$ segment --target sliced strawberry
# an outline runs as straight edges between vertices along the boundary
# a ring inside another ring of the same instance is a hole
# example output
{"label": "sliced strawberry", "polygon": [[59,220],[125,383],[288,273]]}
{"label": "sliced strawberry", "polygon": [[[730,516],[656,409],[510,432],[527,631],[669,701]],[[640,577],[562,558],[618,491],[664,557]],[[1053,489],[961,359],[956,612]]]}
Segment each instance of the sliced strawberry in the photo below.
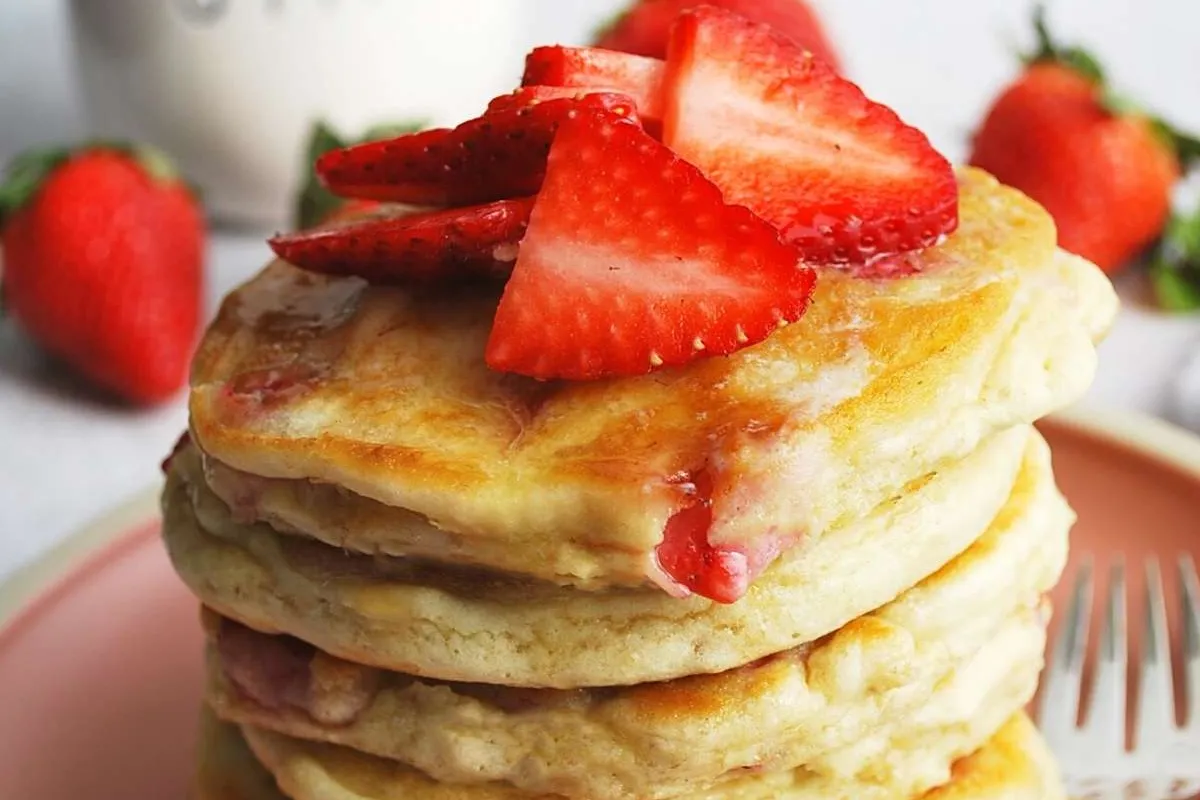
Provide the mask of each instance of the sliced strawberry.
{"label": "sliced strawberry", "polygon": [[523,108],[550,100],[568,98],[577,99],[589,94],[598,93],[588,88],[563,86],[539,86],[521,87],[507,94],[498,96],[489,102],[486,113],[491,114]]}
{"label": "sliced strawberry", "polygon": [[[590,94],[612,94],[612,91],[604,88],[569,86],[551,86],[536,85],[521,87],[507,94],[492,99],[487,108],[487,113],[490,114],[522,108],[552,100],[566,98],[578,99]],[[656,138],[661,138],[661,121],[656,118],[650,118],[638,115],[642,126]],[[631,97],[630,102],[634,102]],[[634,118],[631,113],[630,118]]]}
{"label": "sliced strawberry", "polygon": [[565,98],[486,114],[452,129],[437,129],[328,152],[317,161],[316,171],[329,190],[341,196],[435,206],[467,205],[534,194],[540,187],[549,145],[560,122],[580,109],[603,109],[633,117],[635,102],[626,96],[609,93],[595,93],[577,99]]}
{"label": "sliced strawberry", "polygon": [[663,59],[667,51],[670,29],[677,17],[683,12],[700,5],[716,6],[741,15],[755,22],[768,24],[838,70],[838,59],[816,13],[805,0],[640,0],[629,7],[607,29],[600,33],[595,44],[600,47]]}
{"label": "sliced strawberry", "polygon": [[510,271],[517,247],[525,231],[533,204],[532,197],[454,209],[420,212],[391,211],[331,226],[276,236],[268,242],[279,257],[299,267],[322,273],[356,275],[377,283],[410,281],[425,282],[468,275],[505,275]]}
{"label": "sliced strawberry", "polygon": [[537,47],[527,55],[522,86],[544,86],[575,87],[623,94],[632,98],[642,120],[662,120],[662,82],[666,65],[660,60],[602,49],[556,46]]}
{"label": "sliced strawberry", "polygon": [[859,264],[879,255],[928,246],[957,227],[957,185],[953,169],[920,131],[903,123],[892,109],[866,99],[859,88],[770,28],[712,7],[702,7],[679,18],[670,41],[662,140],[721,187],[727,202],[746,205],[780,229],[785,239],[798,245],[810,261]]}
{"label": "sliced strawberry", "polygon": [[564,121],[550,152],[545,183],[538,197],[514,269],[498,308],[485,356],[491,368],[541,378],[589,379],[646,373],[659,367],[683,364],[706,355],[726,354],[762,340],[780,325],[802,316],[814,287],[815,272],[798,262],[797,250],[783,243],[774,229],[743,207],[724,204],[719,189],[692,166],[637,127],[612,114],[592,112]]}

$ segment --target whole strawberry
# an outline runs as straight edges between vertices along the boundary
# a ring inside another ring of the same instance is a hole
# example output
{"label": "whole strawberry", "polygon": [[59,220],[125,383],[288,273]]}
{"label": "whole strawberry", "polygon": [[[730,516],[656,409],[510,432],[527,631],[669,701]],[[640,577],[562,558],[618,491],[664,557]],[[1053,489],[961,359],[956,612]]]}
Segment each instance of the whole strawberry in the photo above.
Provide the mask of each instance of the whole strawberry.
{"label": "whole strawberry", "polygon": [[73,152],[63,149],[25,153],[12,162],[0,191],[0,244],[2,248],[4,305],[36,341],[100,387],[133,403],[148,404],[166,400],[184,384],[200,320],[202,297],[203,220],[197,200],[160,154],[148,150],[102,145]]}
{"label": "whole strawberry", "polygon": [[1107,272],[1118,271],[1159,236],[1169,216],[1171,191],[1188,159],[1200,153],[1200,142],[1176,133],[1165,124],[1134,109],[1108,92],[1101,68],[1093,58],[1077,48],[1061,49],[1050,39],[1040,10],[1035,21],[1040,47],[1018,79],[999,96],[976,135],[970,162],[1039,201],[1056,220],[1060,246],[1095,262]]}
{"label": "whole strawberry", "polygon": [[595,46],[661,59],[665,58],[671,26],[682,12],[701,5],[717,6],[753,21],[770,25],[778,32],[788,37],[838,70],[839,60],[815,12],[805,0],[636,0],[598,34],[595,41]]}

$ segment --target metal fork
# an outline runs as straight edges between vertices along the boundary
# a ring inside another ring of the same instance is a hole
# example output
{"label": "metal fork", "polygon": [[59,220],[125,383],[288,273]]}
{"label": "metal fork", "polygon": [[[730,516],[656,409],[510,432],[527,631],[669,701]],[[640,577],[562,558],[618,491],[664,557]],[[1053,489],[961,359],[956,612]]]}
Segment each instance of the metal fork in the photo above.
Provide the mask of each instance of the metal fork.
{"label": "metal fork", "polygon": [[[1184,706],[1186,715],[1182,726],[1176,723],[1175,671],[1173,667],[1162,574],[1158,560],[1146,561],[1146,613],[1135,719],[1127,720],[1128,627],[1124,563],[1111,565],[1107,596],[1101,598],[1104,609],[1101,639],[1093,666],[1090,698],[1084,698],[1083,683],[1093,596],[1093,569],[1091,559],[1086,560],[1076,576],[1071,603],[1057,637],[1043,681],[1039,725],[1060,762],[1070,797],[1079,799],[1140,798],[1147,800],[1184,800],[1200,793],[1200,584],[1192,557],[1184,555],[1176,565],[1181,586]],[[1127,747],[1127,722],[1133,722],[1132,747]]]}

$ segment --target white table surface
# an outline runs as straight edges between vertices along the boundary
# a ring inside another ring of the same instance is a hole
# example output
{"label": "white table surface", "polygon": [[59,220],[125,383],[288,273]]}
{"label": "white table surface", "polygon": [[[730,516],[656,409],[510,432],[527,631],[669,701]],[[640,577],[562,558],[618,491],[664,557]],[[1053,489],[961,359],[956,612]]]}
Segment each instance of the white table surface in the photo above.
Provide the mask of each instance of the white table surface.
{"label": "white table surface", "polygon": [[[42,553],[99,514],[160,481],[158,465],[186,423],[182,399],[154,411],[134,411],[103,402],[47,362],[10,322],[0,322],[0,577]],[[1016,31],[1026,12],[1007,0],[962,4],[954,0],[915,0],[902,4],[879,0],[842,0],[820,3],[855,75],[869,91],[893,104],[952,155],[961,155],[962,139],[983,102],[1012,71],[1007,45],[993,33],[996,19]],[[77,138],[84,129],[70,73],[61,2],[19,1],[0,4],[0,159],[34,142]],[[1178,24],[1179,6],[1170,0],[1061,0],[1053,10],[1087,9],[1073,18],[1077,34],[1109,44],[1107,52],[1119,49],[1121,73],[1156,105],[1193,128],[1200,128],[1200,105],[1194,96],[1200,58],[1189,39],[1200,20],[1200,3],[1183,9],[1198,16],[1191,24]],[[1137,282],[1127,280],[1121,291],[1128,301],[1109,340],[1102,345],[1099,375],[1086,403],[1136,410],[1172,419],[1179,414],[1172,390],[1183,364],[1200,354],[1200,316],[1166,316],[1139,304]],[[209,309],[232,286],[252,274],[268,257],[262,233],[221,233],[212,238],[209,257]],[[575,5],[549,0],[529,0],[540,4],[539,39],[578,40],[613,0],[588,0]],[[924,62],[888,51],[898,46],[893,28],[919,25],[926,36],[949,45]],[[933,29],[938,23],[965,30],[967,9],[992,21],[992,28],[980,27],[975,41]],[[935,96],[922,87],[942,78],[959,99]],[[1128,36],[1131,17],[1155,34]],[[867,30],[859,22],[867,13],[880,23]],[[577,16],[567,19],[553,17],[569,6]],[[958,57],[956,70],[944,70],[944,60]],[[1184,37],[1174,45],[1165,44],[1163,35]]]}

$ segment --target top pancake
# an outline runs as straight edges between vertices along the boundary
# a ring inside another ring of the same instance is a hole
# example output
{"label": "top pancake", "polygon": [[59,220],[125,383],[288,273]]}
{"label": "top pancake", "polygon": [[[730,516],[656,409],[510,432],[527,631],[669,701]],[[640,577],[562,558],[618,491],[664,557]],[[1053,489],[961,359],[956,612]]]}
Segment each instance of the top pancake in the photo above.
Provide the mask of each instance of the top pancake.
{"label": "top pancake", "polygon": [[402,512],[396,519],[420,522],[415,534],[382,547],[372,536],[342,532],[345,546],[478,564],[586,587],[654,582],[675,593],[686,593],[663,573],[654,554],[668,520],[696,491],[690,477],[703,468],[713,480],[713,521],[708,540],[766,561],[782,546],[858,517],[936,463],[967,454],[993,430],[1032,420],[1080,396],[1093,375],[1095,341],[1116,313],[1111,285],[1092,264],[1056,252],[1054,224],[1040,206],[976,170],[961,172],[960,230],[939,246],[909,257],[919,276],[873,281],[825,269],[808,315],[751,349],[638,378],[585,383],[544,383],[488,370],[482,356],[499,290],[493,286],[434,291],[370,286],[357,279],[315,276],[277,262],[228,298],[198,351],[192,376],[191,423],[196,441],[212,459],[237,471],[274,479],[301,480],[332,497],[328,483]]}

